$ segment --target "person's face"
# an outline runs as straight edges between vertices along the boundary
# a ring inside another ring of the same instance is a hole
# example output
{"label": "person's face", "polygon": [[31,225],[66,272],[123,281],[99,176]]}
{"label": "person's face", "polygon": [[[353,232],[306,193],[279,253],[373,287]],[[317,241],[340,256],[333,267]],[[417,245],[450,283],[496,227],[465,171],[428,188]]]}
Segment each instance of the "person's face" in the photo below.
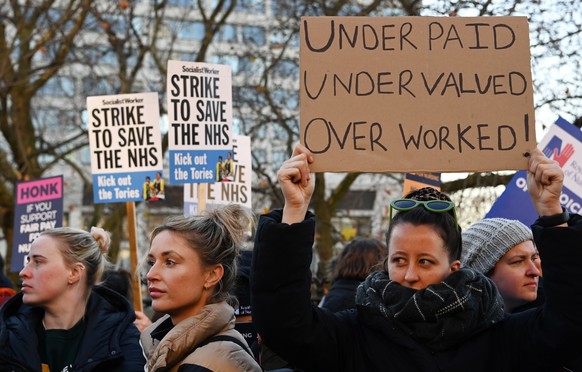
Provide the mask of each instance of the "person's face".
{"label": "person's face", "polygon": [[443,240],[434,227],[427,225],[420,225],[416,226],[409,223],[401,223],[393,228],[388,244],[389,248],[387,266],[389,277],[400,284],[415,289],[424,289],[430,285],[439,283],[451,273],[460,268],[460,261],[456,260],[452,263],[449,262],[449,257]]}
{"label": "person's face", "polygon": [[53,303],[58,303],[61,299],[61,295],[66,292],[73,271],[66,265],[62,254],[58,247],[61,243],[59,240],[49,236],[40,236],[32,242],[25,267],[20,271],[19,275],[22,280],[23,303],[46,308]]}
{"label": "person's face", "polygon": [[510,312],[517,307],[535,300],[537,296],[538,283],[541,273],[538,267],[539,255],[532,241],[527,241],[517,245],[507,252],[496,264],[490,277],[495,283],[500,293],[504,300],[506,312]]}
{"label": "person's face", "polygon": [[152,306],[155,311],[170,314],[173,322],[175,324],[197,313],[206,303],[215,282],[212,274],[212,270],[204,268],[197,251],[188,246],[186,241],[175,233],[167,230],[161,232],[153,240],[148,255],[148,263],[150,267],[147,277],[149,292],[152,299]]}

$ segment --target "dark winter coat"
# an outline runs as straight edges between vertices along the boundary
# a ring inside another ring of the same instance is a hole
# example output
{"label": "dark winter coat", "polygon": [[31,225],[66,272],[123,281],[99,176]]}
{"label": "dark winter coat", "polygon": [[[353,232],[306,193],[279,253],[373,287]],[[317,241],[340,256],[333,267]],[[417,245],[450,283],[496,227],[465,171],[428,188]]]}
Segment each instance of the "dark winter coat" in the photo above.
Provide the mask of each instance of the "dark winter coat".
{"label": "dark winter coat", "polygon": [[329,310],[333,312],[337,312],[343,310],[356,308],[355,299],[356,291],[361,281],[353,279],[336,279],[333,283],[329,291],[324,298],[321,307]]}
{"label": "dark winter coat", "polygon": [[315,217],[310,213],[303,222],[290,225],[281,223],[282,211],[275,211],[261,217],[257,231],[251,281],[253,320],[264,343],[276,353],[289,362],[308,371],[357,371],[438,372],[490,372],[549,371],[556,370],[564,359],[580,352],[575,350],[582,335],[582,283],[578,269],[582,260],[582,223],[566,228],[543,228],[535,224],[532,229],[541,255],[545,282],[546,302],[542,307],[506,317],[476,334],[441,351],[432,350],[424,343],[418,341],[414,333],[408,333],[394,320],[390,321],[376,309],[359,305],[357,309],[334,313],[312,306],[310,296],[311,275],[309,270],[315,227]]}
{"label": "dark winter coat", "polygon": [[[73,371],[105,371],[110,372],[143,371],[146,360],[139,342],[140,333],[133,323],[135,319],[135,313],[129,302],[122,296],[107,288],[95,287],[92,292],[85,312],[86,330],[73,366]],[[0,371],[41,371],[41,360],[38,352],[36,328],[42,320],[44,314],[42,309],[23,304],[22,299],[23,294],[20,292],[10,299],[0,311]]]}
{"label": "dark winter coat", "polygon": [[3,272],[0,271],[0,307],[10,298],[16,293],[14,289],[13,288],[13,283],[8,277],[4,276]]}

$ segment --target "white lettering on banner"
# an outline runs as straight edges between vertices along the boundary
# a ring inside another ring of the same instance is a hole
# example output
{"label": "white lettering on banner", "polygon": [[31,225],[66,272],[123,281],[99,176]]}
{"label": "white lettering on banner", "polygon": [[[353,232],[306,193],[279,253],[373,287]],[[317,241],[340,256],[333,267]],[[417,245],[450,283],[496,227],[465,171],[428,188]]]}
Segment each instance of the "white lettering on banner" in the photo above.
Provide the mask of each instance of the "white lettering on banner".
{"label": "white lettering on banner", "polygon": [[578,214],[580,213],[581,209],[581,204],[570,198],[570,196],[564,193],[562,193],[560,197],[560,203],[563,207],[567,209],[569,213]]}
{"label": "white lettering on banner", "polygon": [[527,186],[527,182],[526,178],[520,177],[516,179],[516,186],[522,190],[522,191],[526,192],[528,191]]}
{"label": "white lettering on banner", "polygon": [[[578,214],[582,211],[582,205],[574,200],[566,193],[562,193],[560,197],[560,203],[563,207],[567,209],[569,213]],[[528,192],[527,186],[527,182],[526,178],[520,177],[516,179],[516,186],[524,192]]]}

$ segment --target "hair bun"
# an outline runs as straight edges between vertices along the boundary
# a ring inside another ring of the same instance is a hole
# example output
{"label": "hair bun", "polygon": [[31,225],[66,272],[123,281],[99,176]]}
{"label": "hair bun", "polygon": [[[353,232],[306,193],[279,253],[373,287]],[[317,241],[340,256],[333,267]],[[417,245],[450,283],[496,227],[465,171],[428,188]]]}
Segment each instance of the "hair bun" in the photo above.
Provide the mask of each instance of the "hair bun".
{"label": "hair bun", "polygon": [[421,201],[439,200],[452,201],[450,197],[446,194],[431,187],[426,187],[412,191],[405,196],[405,198],[413,199]]}
{"label": "hair bun", "polygon": [[90,231],[91,234],[99,246],[100,249],[103,254],[107,254],[108,251],[111,243],[111,239],[109,234],[103,229],[102,228],[93,226]]}

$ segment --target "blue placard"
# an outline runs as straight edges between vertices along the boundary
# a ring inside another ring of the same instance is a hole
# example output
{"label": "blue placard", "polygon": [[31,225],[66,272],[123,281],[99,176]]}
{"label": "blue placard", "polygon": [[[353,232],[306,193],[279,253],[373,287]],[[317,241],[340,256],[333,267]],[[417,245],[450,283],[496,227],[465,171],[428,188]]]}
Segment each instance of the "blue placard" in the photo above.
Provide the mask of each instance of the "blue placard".
{"label": "blue placard", "polygon": [[16,200],[15,209],[12,258],[10,268],[10,272],[18,272],[23,269],[31,244],[41,232],[53,228],[62,226],[63,214],[63,180],[62,176],[53,177],[24,182],[18,182],[16,188]]}
{"label": "blue placard", "polygon": [[[561,117],[549,128],[548,132],[538,146],[543,151],[545,155],[557,161],[564,171],[564,185],[560,201],[563,206],[571,213],[581,214],[582,204],[582,131]],[[519,220],[525,224],[531,225],[538,217],[527,190],[527,171],[518,171],[507,186],[505,190],[495,202],[485,218],[499,217]]]}

